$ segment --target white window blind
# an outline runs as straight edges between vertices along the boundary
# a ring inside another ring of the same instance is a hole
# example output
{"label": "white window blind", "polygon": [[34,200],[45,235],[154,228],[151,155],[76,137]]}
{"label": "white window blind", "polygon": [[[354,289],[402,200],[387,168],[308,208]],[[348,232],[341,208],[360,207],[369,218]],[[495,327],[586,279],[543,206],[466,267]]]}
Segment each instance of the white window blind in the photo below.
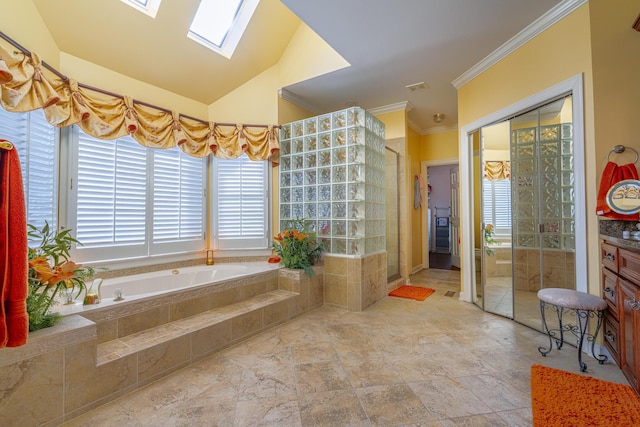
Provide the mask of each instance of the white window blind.
{"label": "white window blind", "polygon": [[75,170],[77,170],[75,197],[75,210],[70,221],[71,226],[76,229],[76,237],[84,245],[73,251],[80,261],[103,261],[166,254],[204,249],[204,190],[205,160],[185,156],[179,149],[161,150],[147,149],[128,136],[112,141],[94,138],[75,128],[77,144]]}
{"label": "white window blind", "polygon": [[269,176],[268,171],[269,161],[255,162],[250,160],[244,155],[236,159],[230,160],[214,159],[213,185],[215,190],[213,200],[214,224],[214,245],[216,249],[264,249],[270,247],[268,203]]}
{"label": "white window blind", "polygon": [[154,163],[153,186],[153,243],[157,243],[189,240],[201,240],[204,235],[204,160],[188,156],[179,150],[153,150]]}
{"label": "white window blind", "polygon": [[498,181],[491,181],[483,179],[482,199],[483,221],[486,224],[494,224],[496,234],[509,234],[511,231],[511,193],[510,180],[506,179]]}
{"label": "white window blind", "polygon": [[129,138],[123,138],[119,140],[100,140],[79,131],[77,162],[77,191],[76,238],[84,244],[83,248],[135,245],[146,245],[146,210],[147,176],[146,148]]}
{"label": "white window blind", "polygon": [[27,222],[40,228],[47,222],[54,230],[57,226],[58,150],[59,131],[47,122],[42,109],[26,113],[12,113],[0,108],[0,138],[10,141],[18,151],[20,158],[27,214]]}

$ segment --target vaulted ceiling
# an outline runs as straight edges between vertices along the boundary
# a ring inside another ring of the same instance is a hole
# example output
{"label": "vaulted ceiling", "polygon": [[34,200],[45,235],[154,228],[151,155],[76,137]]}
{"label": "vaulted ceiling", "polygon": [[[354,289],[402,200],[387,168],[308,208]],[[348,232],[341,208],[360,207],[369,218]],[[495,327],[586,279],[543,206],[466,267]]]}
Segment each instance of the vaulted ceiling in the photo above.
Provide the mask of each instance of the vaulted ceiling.
{"label": "vaulted ceiling", "polygon": [[[350,102],[368,109],[405,102],[414,108],[408,112],[410,121],[420,131],[455,126],[457,122],[457,94],[452,82],[544,14],[565,0],[261,0],[233,57],[229,60],[188,39],[186,34],[200,0],[163,0],[155,20],[116,0],[32,0],[61,51],[203,103],[210,104],[277,63],[301,22],[305,23],[350,63],[349,67],[285,87],[310,110],[319,113],[343,108]],[[404,86],[425,81],[426,89],[410,91]],[[433,123],[432,115],[439,112],[446,114],[443,123]]]}

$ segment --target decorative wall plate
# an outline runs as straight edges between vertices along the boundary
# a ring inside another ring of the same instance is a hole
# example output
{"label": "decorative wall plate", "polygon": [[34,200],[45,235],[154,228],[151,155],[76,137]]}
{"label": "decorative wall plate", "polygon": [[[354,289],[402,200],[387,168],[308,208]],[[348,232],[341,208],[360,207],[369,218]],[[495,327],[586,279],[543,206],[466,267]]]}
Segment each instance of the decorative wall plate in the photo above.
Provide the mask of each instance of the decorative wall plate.
{"label": "decorative wall plate", "polygon": [[621,214],[634,214],[640,212],[640,180],[623,180],[612,186],[609,190],[606,197],[606,201],[609,207],[615,212]]}

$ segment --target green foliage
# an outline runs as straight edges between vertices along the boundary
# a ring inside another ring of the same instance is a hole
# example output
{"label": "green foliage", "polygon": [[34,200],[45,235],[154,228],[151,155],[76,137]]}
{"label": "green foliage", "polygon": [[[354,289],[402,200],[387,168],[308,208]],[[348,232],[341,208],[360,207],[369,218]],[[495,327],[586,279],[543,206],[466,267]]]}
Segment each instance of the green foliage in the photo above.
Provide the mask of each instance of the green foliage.
{"label": "green foliage", "polygon": [[289,220],[288,227],[276,236],[273,243],[273,248],[277,255],[281,258],[281,262],[286,268],[295,269],[303,269],[307,275],[313,276],[314,272],[312,267],[322,250],[322,246],[318,241],[315,233],[310,231],[309,226],[309,222],[302,219]]}
{"label": "green foliage", "polygon": [[32,224],[27,225],[29,238],[38,242],[37,246],[29,248],[28,253],[29,266],[28,279],[27,311],[29,315],[29,330],[32,331],[52,326],[62,317],[58,314],[49,312],[59,292],[63,290],[74,293],[76,298],[82,291],[86,290],[85,282],[94,276],[95,270],[90,267],[83,267],[70,260],[70,250],[73,244],[81,245],[81,243],[71,236],[69,229],[59,231],[53,230],[46,221],[41,230]]}
{"label": "green foliage", "polygon": [[494,254],[494,252],[489,245],[500,245],[500,242],[494,239],[494,235],[495,233],[493,224],[487,224],[484,230],[484,234],[485,248],[486,254],[490,256]]}

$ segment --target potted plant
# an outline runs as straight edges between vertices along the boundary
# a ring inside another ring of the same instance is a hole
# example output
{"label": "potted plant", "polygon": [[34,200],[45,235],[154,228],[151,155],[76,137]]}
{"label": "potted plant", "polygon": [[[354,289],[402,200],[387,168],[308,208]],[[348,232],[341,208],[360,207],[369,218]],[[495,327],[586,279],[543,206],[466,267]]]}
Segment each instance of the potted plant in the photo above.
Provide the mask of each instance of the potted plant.
{"label": "potted plant", "polygon": [[308,276],[313,276],[314,274],[312,267],[322,250],[322,245],[318,240],[315,233],[310,231],[309,222],[302,219],[295,219],[289,221],[288,227],[280,232],[274,239],[273,245],[273,249],[280,259],[280,263],[286,268],[293,269],[303,269]]}
{"label": "potted plant", "polygon": [[86,290],[86,281],[92,279],[95,273],[95,269],[77,264],[70,260],[69,252],[73,243],[80,244],[76,239],[71,236],[70,229],[55,232],[46,221],[44,226],[40,229],[33,225],[27,224],[30,241],[38,241],[38,246],[29,248],[28,253],[29,268],[28,273],[28,283],[27,310],[29,317],[29,330],[33,331],[52,326],[62,317],[58,314],[50,311],[58,295],[65,293],[74,298],[79,296],[81,292]]}
{"label": "potted plant", "polygon": [[494,251],[491,249],[490,245],[500,245],[499,241],[495,240],[494,235],[495,235],[494,226],[491,224],[486,224],[484,231],[484,237],[486,253],[488,255],[493,255]]}

